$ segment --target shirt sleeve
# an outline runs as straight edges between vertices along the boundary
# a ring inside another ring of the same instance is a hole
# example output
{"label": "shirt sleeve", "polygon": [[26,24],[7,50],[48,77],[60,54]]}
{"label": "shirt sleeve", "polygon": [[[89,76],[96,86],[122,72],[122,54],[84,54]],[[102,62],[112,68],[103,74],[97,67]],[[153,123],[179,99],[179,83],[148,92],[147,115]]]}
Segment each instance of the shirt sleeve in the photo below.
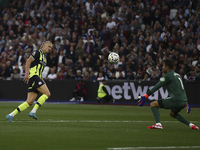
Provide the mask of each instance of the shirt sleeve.
{"label": "shirt sleeve", "polygon": [[160,80],[152,89],[147,92],[148,97],[149,96],[159,89],[161,87],[165,85],[169,82],[169,78],[165,75],[164,77],[160,78]]}
{"label": "shirt sleeve", "polygon": [[33,59],[38,60],[39,60],[39,58],[40,54],[38,50],[36,50],[32,52],[31,55]]}
{"label": "shirt sleeve", "polygon": [[102,88],[104,92],[108,95],[109,95],[109,94],[105,86],[102,87]]}

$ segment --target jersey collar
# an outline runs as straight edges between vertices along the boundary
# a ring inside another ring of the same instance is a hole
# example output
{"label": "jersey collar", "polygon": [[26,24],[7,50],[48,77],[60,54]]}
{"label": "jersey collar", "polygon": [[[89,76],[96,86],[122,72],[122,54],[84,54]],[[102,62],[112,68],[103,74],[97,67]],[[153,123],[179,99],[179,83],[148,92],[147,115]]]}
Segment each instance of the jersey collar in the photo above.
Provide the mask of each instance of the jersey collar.
{"label": "jersey collar", "polygon": [[41,54],[44,54],[42,49],[39,50],[43,53]]}

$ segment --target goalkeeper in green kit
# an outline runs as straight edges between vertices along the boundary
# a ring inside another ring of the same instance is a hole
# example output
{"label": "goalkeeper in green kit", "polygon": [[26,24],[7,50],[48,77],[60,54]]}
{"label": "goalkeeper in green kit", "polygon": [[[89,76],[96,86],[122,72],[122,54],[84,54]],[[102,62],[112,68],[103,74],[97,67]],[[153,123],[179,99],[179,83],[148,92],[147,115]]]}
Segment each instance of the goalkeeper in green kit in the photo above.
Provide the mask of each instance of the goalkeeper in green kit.
{"label": "goalkeeper in green kit", "polygon": [[168,92],[168,96],[166,99],[162,99],[155,101],[151,102],[150,105],[151,109],[153,113],[154,119],[155,117],[156,124],[148,127],[150,129],[163,129],[162,125],[160,121],[160,114],[158,109],[161,108],[167,109],[171,109],[170,112],[170,116],[185,124],[191,128],[195,130],[199,130],[199,128],[195,125],[189,122],[189,121],[179,114],[180,111],[187,106],[187,113],[191,112],[190,111],[190,108],[187,102],[187,98],[185,90],[183,84],[182,79],[180,75],[173,71],[173,65],[174,67],[173,61],[169,60],[165,60],[163,66],[163,70],[165,74],[165,76],[161,78],[159,82],[150,90],[143,96],[139,97],[138,105],[141,106],[143,106],[145,102],[145,99],[159,89],[160,87],[165,86]]}

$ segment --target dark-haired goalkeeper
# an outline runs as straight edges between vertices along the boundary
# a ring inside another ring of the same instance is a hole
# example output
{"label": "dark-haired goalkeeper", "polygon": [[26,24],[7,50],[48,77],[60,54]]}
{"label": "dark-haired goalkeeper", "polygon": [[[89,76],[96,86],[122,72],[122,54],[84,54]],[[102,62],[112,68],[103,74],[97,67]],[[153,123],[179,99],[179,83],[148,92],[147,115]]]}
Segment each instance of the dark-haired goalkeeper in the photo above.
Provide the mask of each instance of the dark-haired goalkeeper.
{"label": "dark-haired goalkeeper", "polygon": [[37,102],[32,110],[28,115],[34,119],[37,119],[36,112],[40,106],[42,106],[46,100],[50,97],[50,92],[45,82],[42,78],[42,73],[47,62],[46,58],[46,54],[52,51],[53,45],[50,41],[45,41],[47,42],[43,42],[41,48],[40,46],[40,50],[36,50],[32,52],[31,56],[29,57],[26,63],[25,69],[25,73],[24,82],[28,84],[29,85],[27,97],[26,101],[18,106],[15,110],[6,116],[6,117],[10,123],[11,122],[13,121],[13,117],[19,113],[25,110],[30,106],[31,106],[37,97],[39,92],[42,94],[37,101]]}
{"label": "dark-haired goalkeeper", "polygon": [[180,75],[173,71],[173,61],[169,60],[165,60],[163,65],[163,69],[164,73],[166,73],[164,77],[162,77],[158,83],[149,91],[143,96],[141,96],[141,97],[138,104],[139,106],[143,106],[145,102],[146,97],[147,98],[161,87],[165,85],[168,92],[168,96],[166,99],[162,99],[155,101],[151,102],[150,105],[152,111],[156,122],[156,124],[148,127],[150,129],[163,129],[162,125],[160,121],[160,114],[158,109],[161,108],[167,109],[171,109],[170,112],[170,116],[185,124],[186,125],[195,130],[199,130],[199,128],[195,125],[191,123],[181,115],[179,113],[182,109],[186,107],[187,103],[187,98],[182,79]]}

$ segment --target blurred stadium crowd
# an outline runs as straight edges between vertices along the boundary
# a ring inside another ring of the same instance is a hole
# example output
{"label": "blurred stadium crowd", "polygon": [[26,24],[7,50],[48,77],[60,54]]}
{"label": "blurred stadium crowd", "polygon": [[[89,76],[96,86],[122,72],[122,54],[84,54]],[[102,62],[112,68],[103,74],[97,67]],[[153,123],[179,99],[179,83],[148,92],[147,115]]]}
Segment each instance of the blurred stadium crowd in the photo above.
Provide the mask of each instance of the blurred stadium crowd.
{"label": "blurred stadium crowd", "polygon": [[[24,77],[24,71],[25,63],[32,51],[38,49],[43,41],[50,40],[54,45],[54,50],[47,57],[48,64],[43,73],[43,78],[54,79],[77,79],[82,78],[85,80],[100,80],[104,79],[117,80],[130,80],[143,81],[158,80],[163,75],[162,70],[162,61],[167,58],[174,60],[174,70],[182,76],[185,81],[200,81],[200,59],[199,55],[200,51],[200,0],[100,0],[9,0],[7,1],[1,1],[0,8],[0,78],[9,80],[12,79],[20,79]],[[108,63],[107,58],[110,51],[118,52],[120,59],[117,65]]]}

